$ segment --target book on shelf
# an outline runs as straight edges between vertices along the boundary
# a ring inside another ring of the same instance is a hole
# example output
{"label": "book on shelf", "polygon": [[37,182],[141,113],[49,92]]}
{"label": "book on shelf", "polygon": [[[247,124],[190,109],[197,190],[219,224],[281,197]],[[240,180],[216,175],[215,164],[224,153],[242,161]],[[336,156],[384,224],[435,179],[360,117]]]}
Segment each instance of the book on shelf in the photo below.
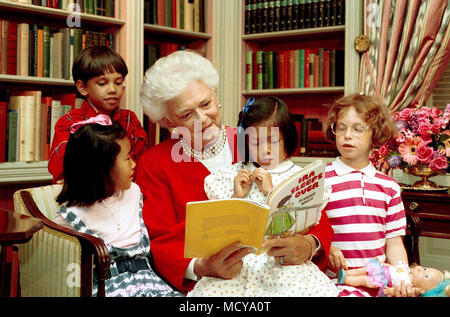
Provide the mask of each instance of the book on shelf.
{"label": "book on shelf", "polygon": [[206,32],[205,21],[205,0],[144,0],[144,23],[180,29],[197,32]]}
{"label": "book on shelf", "polygon": [[4,162],[7,160],[6,151],[7,146],[6,142],[7,136],[7,102],[5,101],[0,101],[0,162]]}
{"label": "book on shelf", "polygon": [[305,233],[321,219],[321,207],[324,201],[324,183],[325,163],[318,160],[311,163],[301,170],[272,189],[268,195],[265,204],[261,204],[245,199],[229,199],[189,202],[186,206],[186,223],[184,256],[187,258],[212,256],[228,245],[235,242],[241,242],[244,246],[253,248],[257,254],[265,251],[262,247],[263,242],[269,239],[287,237],[299,232]]}
{"label": "book on shelf", "polygon": [[12,2],[17,2],[25,4],[31,4],[50,8],[66,10],[71,11],[78,11],[84,13],[93,14],[102,16],[115,17],[115,0],[21,0],[17,1],[13,0],[8,0]]}
{"label": "book on shelf", "polygon": [[61,94],[54,97],[43,96],[41,91],[37,90],[29,90],[25,91],[12,91],[6,101],[0,101],[0,106],[6,104],[5,110],[6,124],[1,123],[1,106],[0,109],[0,123],[6,127],[3,131],[6,131],[4,136],[0,131],[0,144],[4,150],[4,154],[0,154],[0,160],[3,156],[5,161],[11,162],[20,161],[43,161],[48,160],[50,152],[50,147],[56,122],[61,116],[78,106],[80,102],[76,100],[76,95],[72,93]]}
{"label": "book on shelf", "polygon": [[244,7],[244,30],[245,34],[249,34],[281,31],[341,25],[345,24],[345,0],[289,0],[283,1],[261,0],[245,0]]}
{"label": "book on shelf", "polygon": [[318,118],[307,118],[306,121],[306,155],[316,157],[335,157],[339,155],[335,144],[326,140],[323,134],[322,128],[322,124]]}
{"label": "book on shelf", "polygon": [[30,76],[67,79],[71,79],[71,67],[75,56],[83,49],[89,46],[96,45],[105,45],[110,47],[114,47],[114,34],[87,30],[64,28],[60,29],[52,28],[46,25],[19,23],[8,20],[0,20],[1,32],[2,36],[1,43],[1,52],[0,57],[1,73],[5,74],[23,76]]}
{"label": "book on shelf", "polygon": [[278,51],[247,51],[245,54],[245,89],[247,90],[281,88],[304,88],[344,86],[344,51],[332,49],[320,48],[318,49],[282,50]]}

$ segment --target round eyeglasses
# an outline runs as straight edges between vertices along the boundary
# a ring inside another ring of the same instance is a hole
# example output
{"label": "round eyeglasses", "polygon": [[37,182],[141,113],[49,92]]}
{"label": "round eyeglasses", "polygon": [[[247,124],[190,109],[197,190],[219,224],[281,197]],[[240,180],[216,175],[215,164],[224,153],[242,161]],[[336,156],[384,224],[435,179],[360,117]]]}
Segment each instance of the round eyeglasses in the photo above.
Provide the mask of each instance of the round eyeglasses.
{"label": "round eyeglasses", "polygon": [[343,135],[346,133],[349,128],[350,128],[351,134],[356,137],[361,137],[369,128],[367,125],[363,124],[355,124],[351,126],[348,126],[342,123],[335,124],[334,122],[331,126],[331,129],[334,134],[338,136]]}

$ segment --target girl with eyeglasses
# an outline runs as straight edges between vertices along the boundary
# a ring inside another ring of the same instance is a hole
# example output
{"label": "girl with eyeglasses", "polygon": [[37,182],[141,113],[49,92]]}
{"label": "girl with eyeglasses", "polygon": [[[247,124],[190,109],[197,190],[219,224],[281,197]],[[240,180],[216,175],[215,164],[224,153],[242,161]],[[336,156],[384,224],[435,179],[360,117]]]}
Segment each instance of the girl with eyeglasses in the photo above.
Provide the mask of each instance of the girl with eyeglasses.
{"label": "girl with eyeglasses", "polygon": [[[382,144],[396,135],[397,130],[385,106],[374,97],[357,94],[340,98],[330,108],[327,123],[324,127],[325,138],[335,143],[340,154],[326,169],[326,184],[332,187],[331,197],[326,209],[334,234],[329,256],[328,275],[332,277],[341,269],[345,270],[364,267],[371,257],[393,265],[408,263],[406,250],[403,244],[406,225],[405,212],[401,197],[400,187],[395,180],[375,169],[369,160],[369,154],[372,148]],[[339,285],[340,296],[377,296],[372,290],[343,285]],[[395,296],[414,296],[419,295],[412,286],[403,284],[395,288]]]}

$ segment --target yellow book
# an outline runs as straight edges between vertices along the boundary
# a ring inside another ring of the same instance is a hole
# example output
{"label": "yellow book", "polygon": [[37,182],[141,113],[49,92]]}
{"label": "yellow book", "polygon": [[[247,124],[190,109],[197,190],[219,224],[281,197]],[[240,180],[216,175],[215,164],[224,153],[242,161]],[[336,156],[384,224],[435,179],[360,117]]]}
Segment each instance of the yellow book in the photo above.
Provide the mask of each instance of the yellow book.
{"label": "yellow book", "polygon": [[324,161],[316,160],[272,189],[268,196],[265,204],[259,204],[246,199],[232,198],[228,199],[200,201],[187,203],[186,208],[185,248],[184,253],[185,258],[208,257],[217,253],[230,244],[239,241],[245,246],[253,248],[257,254],[264,252],[261,247],[264,241],[269,239],[286,237],[299,232],[307,232],[311,226],[317,224],[321,217],[321,211],[325,203],[324,198],[325,191],[324,187],[325,165]]}

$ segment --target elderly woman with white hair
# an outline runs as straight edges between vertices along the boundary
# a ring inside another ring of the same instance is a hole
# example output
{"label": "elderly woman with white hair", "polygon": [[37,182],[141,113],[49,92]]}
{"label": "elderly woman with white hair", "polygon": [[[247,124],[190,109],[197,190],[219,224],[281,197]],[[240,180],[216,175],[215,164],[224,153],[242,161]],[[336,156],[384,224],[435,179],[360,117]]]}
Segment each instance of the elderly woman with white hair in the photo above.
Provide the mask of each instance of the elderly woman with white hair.
{"label": "elderly woman with white hair", "polygon": [[[178,51],[160,59],[146,72],[141,93],[141,100],[144,111],[152,121],[172,129],[172,138],[165,141],[149,149],[139,160],[136,172],[136,181],[140,187],[144,197],[143,208],[143,218],[149,230],[154,268],[160,275],[177,289],[185,293],[190,292],[201,277],[207,276],[230,279],[239,274],[243,265],[242,259],[252,251],[248,248],[242,248],[238,242],[231,244],[215,255],[208,258],[188,259],[184,258],[185,223],[186,202],[208,200],[204,188],[204,180],[210,173],[235,163],[238,156],[236,134],[236,129],[223,126],[222,120],[221,106],[216,93],[219,80],[216,69],[207,59],[195,53],[187,51]],[[322,219],[318,227],[316,250],[324,255],[316,257],[321,265],[325,265],[333,232],[327,219]],[[296,239],[292,238],[285,250],[298,258],[298,264],[303,263],[310,254],[303,251]]]}
{"label": "elderly woman with white hair", "polygon": [[216,69],[207,59],[195,53],[186,51],[179,51],[160,59],[146,72],[141,93],[141,101],[144,111],[152,121],[164,127],[175,129],[172,134],[179,134],[181,139],[169,139],[149,149],[139,161],[136,173],[136,180],[144,196],[143,216],[151,237],[151,247],[155,268],[169,283],[185,293],[192,289],[197,279],[204,275],[230,278],[239,272],[242,266],[242,258],[251,251],[246,248],[242,249],[237,243],[229,246],[214,258],[193,260],[184,258],[185,211],[187,202],[208,199],[203,188],[204,178],[216,169],[236,162],[236,136],[235,129],[226,127],[222,124],[221,106],[216,94],[219,79]]}

